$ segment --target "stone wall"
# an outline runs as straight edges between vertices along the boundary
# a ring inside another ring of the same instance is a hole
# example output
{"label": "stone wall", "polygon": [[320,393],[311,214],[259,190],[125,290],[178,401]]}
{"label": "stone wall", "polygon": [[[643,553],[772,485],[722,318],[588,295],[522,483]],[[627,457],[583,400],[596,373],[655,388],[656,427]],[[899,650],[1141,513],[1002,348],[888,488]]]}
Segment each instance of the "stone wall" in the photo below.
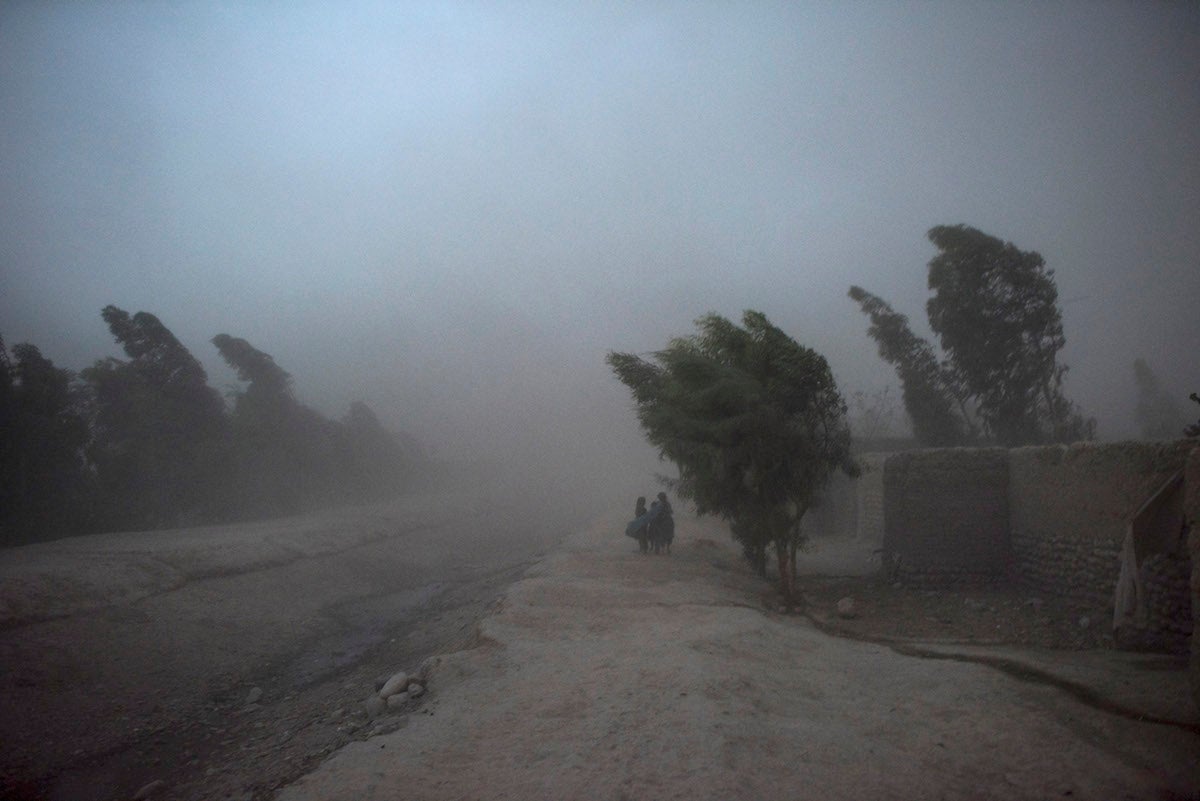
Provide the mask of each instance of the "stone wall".
{"label": "stone wall", "polygon": [[857,456],[862,472],[856,483],[856,493],[855,538],[862,541],[882,545],[884,538],[885,519],[884,514],[884,465],[888,454],[873,453]]}
{"label": "stone wall", "polygon": [[[1137,559],[1147,614],[1133,634],[1145,635],[1141,643],[1169,650],[1185,649],[1189,638],[1195,650],[1200,601],[1200,536],[1193,521],[1189,543],[1180,540],[1182,520],[1200,517],[1200,447],[1192,440],[995,449],[941,449],[861,456],[865,473],[856,483],[856,537],[883,543],[883,568],[895,577],[931,584],[1006,575],[1037,593],[1058,596],[1111,618],[1124,544],[1132,517],[1160,488],[1159,501],[1138,516]],[[1187,463],[1189,470],[1182,485],[1168,483]]]}
{"label": "stone wall", "polygon": [[1002,448],[984,449],[956,448],[913,451],[891,455],[885,461],[883,473],[884,519],[883,564],[895,577],[933,581],[972,580],[1001,577],[1007,573],[1010,561],[1008,452]]}
{"label": "stone wall", "polygon": [[[1120,570],[1120,556],[1129,520],[1148,497],[1181,468],[1194,443],[1186,441],[1165,442],[1131,442],[1019,448],[1009,452],[1010,521],[1014,575],[1022,583],[1038,591],[1058,595],[1092,608],[1112,610],[1113,596]],[[1161,564],[1164,569],[1146,576],[1152,582],[1158,582],[1158,572],[1167,583],[1174,570]],[[1166,586],[1150,586],[1151,595],[1171,592]]]}
{"label": "stone wall", "polygon": [[1176,653],[1186,653],[1189,639],[1194,629],[1192,617],[1192,604],[1189,598],[1189,582],[1192,564],[1186,553],[1182,552],[1157,553],[1146,559],[1141,568],[1141,579],[1147,594],[1147,618],[1144,628],[1142,642],[1133,644]]}
{"label": "stone wall", "polygon": [[1195,636],[1200,630],[1200,446],[1191,451],[1185,469],[1184,513],[1190,529],[1188,547],[1191,565],[1190,576],[1190,601],[1193,626],[1193,634],[1191,640],[1190,676],[1193,699],[1200,709],[1200,637]]}

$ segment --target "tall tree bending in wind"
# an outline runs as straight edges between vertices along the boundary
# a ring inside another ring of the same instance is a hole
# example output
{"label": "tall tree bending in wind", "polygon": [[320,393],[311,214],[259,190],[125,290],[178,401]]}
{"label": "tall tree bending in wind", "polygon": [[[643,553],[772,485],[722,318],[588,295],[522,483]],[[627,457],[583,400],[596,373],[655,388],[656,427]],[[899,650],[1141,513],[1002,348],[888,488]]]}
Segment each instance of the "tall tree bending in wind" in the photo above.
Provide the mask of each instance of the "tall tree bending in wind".
{"label": "tall tree bending in wind", "polygon": [[13,346],[11,363],[4,342],[0,337],[0,546],[79,533],[86,525],[89,476],[82,451],[88,437],[85,400],[71,372],[57,367],[32,344],[22,343]]}
{"label": "tall tree bending in wind", "polygon": [[692,500],[701,514],[715,514],[729,521],[734,535],[763,571],[767,549],[774,547],[784,602],[791,608],[799,601],[795,573],[796,551],[804,540],[801,521],[836,468],[857,473],[849,454],[850,433],[845,420],[846,407],[823,356],[795,342],[756,311],[746,311],[741,326],[712,313],[697,320],[698,334],[673,340],[650,361],[633,354],[610,352],[606,360],[618,378],[632,391],[641,424],[650,443],[679,468],[679,479],[671,485],[680,496]]}
{"label": "tall tree bending in wind", "polygon": [[929,262],[928,285],[933,294],[927,303],[928,319],[946,357],[939,365],[930,344],[909,331],[906,319],[877,297],[856,286],[849,293],[871,319],[870,335],[877,341],[882,357],[896,366],[916,436],[923,444],[936,446],[990,442],[1010,446],[1091,439],[1096,426],[1063,394],[1063,379],[1068,368],[1057,361],[1065,341],[1053,274],[1037,252],[1026,252],[966,225],[932,227],[927,236],[940,252]]}
{"label": "tall tree bending in wind", "polygon": [[113,305],[103,308],[102,317],[129,359],[105,358],[81,373],[93,392],[92,442],[89,450],[105,501],[101,510],[101,528],[153,528],[200,520],[221,519],[229,468],[227,420],[222,399],[207,383],[207,375],[199,362],[155,315],[142,311],[133,315]]}
{"label": "tall tree bending in wind", "polygon": [[967,438],[964,429],[969,420],[964,411],[962,416],[956,414],[955,407],[961,407],[963,399],[954,397],[948,388],[931,345],[911,331],[907,317],[894,311],[886,302],[857,286],[852,286],[849,293],[871,320],[869,335],[877,342],[881,358],[894,366],[901,382],[903,404],[913,426],[914,435],[920,442],[933,446],[950,446],[960,444]]}
{"label": "tall tree bending in wind", "polygon": [[929,321],[948,357],[954,378],[976,399],[980,416],[994,439],[1005,446],[1086,439],[1094,433],[1094,422],[1085,419],[1063,393],[1062,382],[1068,368],[1057,361],[1065,342],[1053,270],[1047,269],[1040,253],[1026,251],[962,224],[933,227],[927,235],[940,252],[929,262],[928,285],[934,294],[926,304]]}
{"label": "tall tree bending in wind", "polygon": [[232,423],[245,511],[254,514],[285,514],[339,500],[342,494],[339,482],[339,426],[298,401],[294,396],[291,377],[270,355],[259,350],[243,339],[219,333],[212,341],[221,356],[248,386],[232,393],[233,403]]}

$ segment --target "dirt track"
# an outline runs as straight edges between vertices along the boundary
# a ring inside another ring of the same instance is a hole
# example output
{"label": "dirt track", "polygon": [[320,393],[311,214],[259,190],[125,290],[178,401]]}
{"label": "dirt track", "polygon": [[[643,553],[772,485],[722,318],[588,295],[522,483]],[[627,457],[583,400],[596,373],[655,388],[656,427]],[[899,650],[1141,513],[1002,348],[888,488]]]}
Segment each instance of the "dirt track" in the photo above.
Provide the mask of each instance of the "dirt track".
{"label": "dirt track", "polygon": [[[898,798],[1001,799],[1143,799],[1191,797],[1200,786],[1200,731],[1191,718],[1153,725],[1098,707],[1031,672],[1022,676],[952,650],[904,653],[889,645],[830,637],[803,618],[770,612],[771,593],[747,571],[718,528],[683,520],[672,557],[643,557],[619,537],[616,520],[573,537],[510,589],[501,607],[482,622],[480,646],[445,657],[433,675],[430,692],[402,729],[350,745],[278,796],[283,801],[333,801],[337,799],[875,799]],[[1165,683],[1118,659],[1101,667],[1167,700],[1175,691],[1186,704],[1186,684]],[[1040,656],[994,647],[988,653],[1020,663]],[[1073,652],[1064,652],[1045,669],[1069,672]]]}
{"label": "dirt track", "polygon": [[[1183,674],[1162,657],[964,645],[962,634],[983,622],[992,633],[998,613],[976,603],[945,638],[944,598],[915,592],[900,612],[874,599],[845,633],[894,640],[890,645],[830,637],[804,618],[776,613],[772,589],[748,572],[721,526],[680,515],[674,555],[641,557],[613,519],[558,544],[565,522],[531,528],[521,505],[482,497],[413,499],[388,507],[244,527],[53,544],[0,560],[6,622],[0,633],[0,733],[6,798],[125,799],[152,780],[164,781],[163,799],[613,798],[1180,798],[1200,787],[1200,721],[1187,703]],[[382,677],[441,652],[429,694],[399,712],[369,720],[362,705]],[[811,611],[819,618],[857,579],[810,579]],[[828,547],[801,559],[810,571],[842,574],[847,559]],[[21,598],[42,598],[60,617],[19,620]],[[105,579],[116,561],[125,566],[124,583]],[[263,697],[250,705],[246,695],[257,686]]]}

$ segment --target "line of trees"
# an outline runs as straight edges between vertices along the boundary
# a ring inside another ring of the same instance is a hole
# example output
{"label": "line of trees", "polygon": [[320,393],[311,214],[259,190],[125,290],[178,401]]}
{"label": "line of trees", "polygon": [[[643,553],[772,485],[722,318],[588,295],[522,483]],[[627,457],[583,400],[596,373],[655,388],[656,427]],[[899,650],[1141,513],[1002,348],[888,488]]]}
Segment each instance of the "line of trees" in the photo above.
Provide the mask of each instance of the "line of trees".
{"label": "line of trees", "polygon": [[232,392],[229,405],[209,384],[203,366],[155,315],[145,312],[131,314],[110,304],[101,315],[126,358],[103,358],[77,375],[56,366],[32,344],[20,343],[8,350],[0,339],[0,544],[8,545],[81,533],[159,528],[288,514],[334,504],[381,498],[401,491],[422,465],[424,459],[411,440],[389,433],[366,404],[356,401],[342,420],[330,420],[295,399],[290,375],[243,339],[220,333],[211,341],[245,385]]}

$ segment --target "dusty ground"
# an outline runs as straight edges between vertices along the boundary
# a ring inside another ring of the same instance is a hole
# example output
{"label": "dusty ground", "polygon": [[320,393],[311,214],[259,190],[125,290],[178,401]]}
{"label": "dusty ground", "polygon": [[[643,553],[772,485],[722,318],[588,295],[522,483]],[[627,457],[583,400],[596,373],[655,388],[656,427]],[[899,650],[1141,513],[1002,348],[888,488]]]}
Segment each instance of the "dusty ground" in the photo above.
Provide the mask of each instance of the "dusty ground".
{"label": "dusty ground", "polygon": [[[979,666],[998,652],[985,647],[977,663],[940,666],[867,643],[830,639],[802,617],[775,614],[773,590],[748,573],[718,525],[682,518],[675,555],[643,558],[612,524],[584,532],[543,562],[533,562],[564,533],[532,529],[518,507],[506,511],[486,499],[467,504],[433,501],[361,516],[274,522],[266,529],[190,533],[164,553],[161,541],[130,536],[83,554],[29,552],[0,563],[0,665],[0,798],[119,799],[158,779],[170,799],[372,798],[640,798],[905,797],[935,790],[946,797],[1103,797],[1153,798],[1195,779],[1183,766],[1197,751],[1196,729],[1132,723],[1127,709],[1146,709],[1166,719],[1176,712],[1171,681],[1124,698],[1108,713],[1036,681],[1014,691],[1011,676]],[[869,548],[827,541],[801,557],[810,615],[825,631],[895,643],[1013,643],[1073,649],[1098,643],[1104,625],[1079,627],[1080,611],[997,588],[943,594],[892,586],[858,574],[871,571]],[[448,654],[426,698],[395,714],[369,719],[362,703],[382,678],[436,653]],[[1026,748],[1007,753],[1014,737],[1045,738],[1048,731],[1086,766],[1099,760],[1115,764],[1048,786]],[[1078,665],[1081,687],[1112,676],[1114,697],[1133,686],[1104,661]],[[25,587],[36,557],[64,567],[55,580]],[[847,622],[831,612],[844,595],[856,597],[860,616]],[[20,601],[31,598],[59,615],[39,622]],[[936,749],[952,748],[965,736],[970,747],[947,761]],[[978,704],[1015,706],[1012,713],[971,712]],[[972,742],[988,726],[1013,733]],[[897,686],[873,684],[874,674],[902,677]],[[1159,661],[1152,668],[1173,681],[1175,665]],[[881,716],[862,712],[883,703],[892,711]],[[814,775],[834,783],[812,792]],[[248,705],[247,693],[257,686],[263,698]],[[913,765],[936,766],[928,777]]]}
{"label": "dusty ground", "polygon": [[[772,593],[747,571],[720,531],[681,520],[674,555],[641,557],[611,522],[573,537],[509,589],[501,606],[481,622],[478,646],[441,658],[426,697],[405,716],[402,729],[349,745],[278,796],[281,801],[334,801],[338,799],[798,799],[927,798],[966,799],[1169,799],[1194,797],[1200,785],[1200,720],[1187,704],[1186,682],[1178,668],[1106,651],[1058,651],[1059,656],[1001,646],[896,645],[898,630],[888,628],[889,645],[829,636],[805,617],[772,612]],[[906,614],[927,610],[935,631],[958,624],[957,637],[979,628],[979,620],[942,624],[944,598],[918,593],[907,599]],[[862,580],[813,584],[813,609]],[[1091,676],[1126,689],[1120,703],[1108,703],[1108,690],[1076,692]],[[905,617],[869,617],[866,593],[860,626],[879,631]],[[1000,663],[1041,667],[1023,672],[995,668]],[[1142,715],[1146,703],[1164,715]]]}
{"label": "dusty ground", "polygon": [[[817,539],[800,555],[798,565],[809,612],[829,631],[862,638],[878,640],[1017,645],[1038,648],[1081,650],[1112,648],[1111,611],[1085,607],[1007,584],[976,584],[940,590],[885,580],[875,572],[874,552],[870,545]],[[836,613],[838,600],[853,597],[858,614],[850,620]]]}
{"label": "dusty ground", "polygon": [[[51,730],[27,718],[22,732],[7,741],[12,759],[45,746],[63,755],[55,762],[46,750],[12,767],[3,798],[78,801],[127,798],[152,781],[164,781],[171,799],[263,799],[316,765],[327,755],[345,744],[401,726],[400,720],[371,721],[362,704],[375,686],[399,666],[416,667],[426,656],[474,643],[474,626],[522,569],[511,569],[457,585],[421,604],[413,617],[397,617],[365,641],[330,642],[318,657],[298,653],[283,659],[282,670],[263,666],[224,684],[209,682],[205,676],[179,672],[179,678],[207,687],[202,697],[156,699],[146,714],[83,717]],[[144,704],[146,693],[127,689],[111,699],[123,708]],[[94,713],[87,701],[71,691],[76,712]],[[264,694],[257,704],[246,704],[247,691],[257,686]],[[383,598],[385,615],[392,603]],[[102,685],[96,692],[112,692]]]}
{"label": "dusty ground", "polygon": [[[165,783],[164,798],[189,800],[266,798],[346,743],[401,725],[402,719],[369,720],[362,705],[380,679],[401,668],[414,668],[427,656],[473,643],[476,623],[530,564],[569,531],[561,521],[532,526],[522,512],[484,496],[407,499],[392,506],[217,529],[84,538],[0,553],[0,743],[0,799],[123,800],[154,780]],[[253,688],[263,691],[257,704],[246,703]]]}

